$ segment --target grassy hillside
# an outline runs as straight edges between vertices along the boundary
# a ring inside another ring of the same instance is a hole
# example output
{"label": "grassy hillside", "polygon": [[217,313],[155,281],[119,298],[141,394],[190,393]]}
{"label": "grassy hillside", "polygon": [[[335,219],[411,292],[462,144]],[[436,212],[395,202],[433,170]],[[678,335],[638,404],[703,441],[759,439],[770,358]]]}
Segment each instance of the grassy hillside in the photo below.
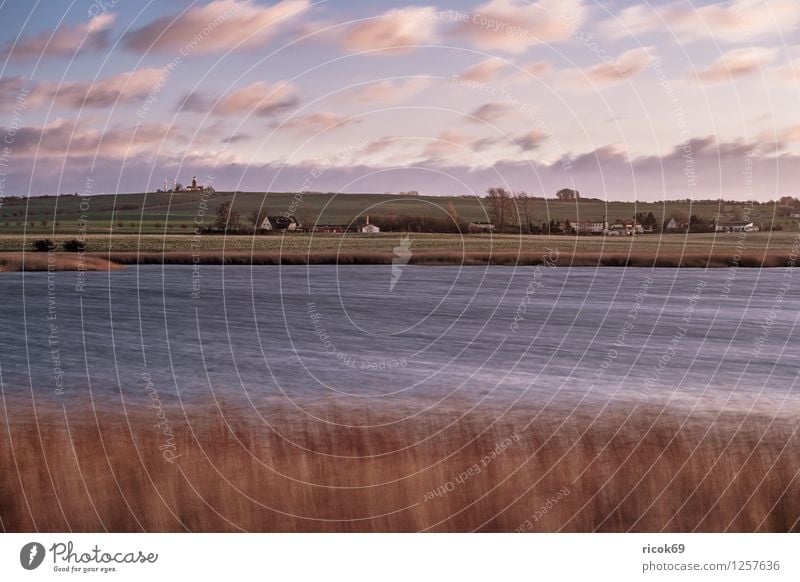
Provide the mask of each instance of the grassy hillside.
{"label": "grassy hillside", "polygon": [[[88,233],[174,233],[191,232],[197,220],[207,227],[213,223],[216,207],[231,200],[246,225],[251,212],[265,207],[270,214],[279,215],[289,211],[305,223],[347,224],[365,215],[398,215],[444,217],[453,211],[464,221],[484,221],[489,219],[490,210],[487,200],[472,197],[402,196],[385,194],[249,193],[218,192],[211,196],[198,193],[177,193],[98,195],[85,198],[74,196],[54,196],[27,198],[5,198],[0,209],[0,233],[77,233],[83,226]],[[532,222],[537,224],[555,219],[559,220],[628,218],[639,212],[652,212],[661,223],[675,214],[686,216],[694,214],[709,222],[719,214],[723,220],[737,220],[747,211],[744,203],[671,201],[655,203],[610,202],[588,199],[575,203],[540,198],[534,200]],[[766,230],[774,223],[784,229],[792,229],[797,221],[789,217],[789,209],[768,201],[752,207],[749,218]]]}

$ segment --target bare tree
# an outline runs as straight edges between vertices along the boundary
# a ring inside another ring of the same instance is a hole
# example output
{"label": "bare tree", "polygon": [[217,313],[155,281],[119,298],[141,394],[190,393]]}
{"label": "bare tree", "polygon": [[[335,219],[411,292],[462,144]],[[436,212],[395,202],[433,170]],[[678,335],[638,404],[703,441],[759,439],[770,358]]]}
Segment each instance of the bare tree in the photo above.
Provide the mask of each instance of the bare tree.
{"label": "bare tree", "polygon": [[239,227],[240,217],[238,212],[233,209],[230,201],[226,201],[218,207],[216,213],[215,226],[217,229],[226,231],[231,230],[237,230]]}
{"label": "bare tree", "polygon": [[492,187],[487,192],[491,207],[491,219],[494,224],[496,229],[501,230],[506,226],[508,217],[509,203],[512,197],[511,193],[503,187]]}
{"label": "bare tree", "polygon": [[531,223],[534,213],[533,199],[524,191],[518,191],[514,194],[516,210],[520,232],[531,233]]}

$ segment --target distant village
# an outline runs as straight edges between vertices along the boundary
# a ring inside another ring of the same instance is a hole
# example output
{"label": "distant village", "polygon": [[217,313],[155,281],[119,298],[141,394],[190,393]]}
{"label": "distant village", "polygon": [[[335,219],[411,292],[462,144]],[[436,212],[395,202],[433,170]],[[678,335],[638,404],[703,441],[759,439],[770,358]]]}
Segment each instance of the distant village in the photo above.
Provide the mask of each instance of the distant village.
{"label": "distant village", "polygon": [[[460,219],[451,202],[445,218],[388,215],[374,216],[372,222],[367,214],[347,224],[310,224],[310,220],[301,221],[294,215],[287,213],[273,215],[264,210],[251,214],[249,231],[255,230],[264,234],[281,232],[344,233],[377,234],[381,232],[432,232],[482,234],[490,233],[507,234],[533,234],[626,237],[658,233],[709,233],[757,232],[761,229],[750,220],[727,221],[719,220],[706,221],[695,215],[684,217],[673,215],[662,224],[652,212],[641,212],[630,218],[562,220],[557,218],[537,224],[531,212],[533,198],[522,192],[513,193],[503,188],[490,188],[485,196],[488,220],[465,222]],[[216,221],[207,232],[227,232],[243,230],[239,215],[229,201],[218,208]],[[175,179],[170,189],[165,179],[164,188],[156,192],[183,193],[216,193],[211,185],[198,185],[197,177],[193,177],[190,186],[185,187]],[[577,203],[581,199],[579,191],[565,188],[558,191],[555,197],[556,201]],[[790,214],[792,218],[800,218],[800,212]]]}

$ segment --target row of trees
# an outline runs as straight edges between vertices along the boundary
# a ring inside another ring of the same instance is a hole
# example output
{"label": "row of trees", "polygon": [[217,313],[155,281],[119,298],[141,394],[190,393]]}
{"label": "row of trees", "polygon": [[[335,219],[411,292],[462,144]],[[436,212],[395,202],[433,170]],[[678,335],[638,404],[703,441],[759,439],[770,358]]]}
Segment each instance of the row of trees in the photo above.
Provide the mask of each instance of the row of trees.
{"label": "row of trees", "polygon": [[[270,214],[268,208],[264,207],[251,211],[248,215],[246,220],[242,219],[240,212],[235,209],[231,201],[225,201],[217,207],[212,227],[208,230],[214,232],[239,233],[245,232],[251,233],[259,228]],[[300,218],[300,224],[308,224],[308,215],[302,214]],[[294,216],[290,218],[294,221]]]}
{"label": "row of trees", "polygon": [[534,209],[534,199],[524,191],[513,192],[501,187],[492,187],[487,192],[487,197],[489,204],[490,218],[497,232],[515,231],[531,233],[535,216]]}
{"label": "row of trees", "polygon": [[217,208],[214,220],[213,227],[214,231],[229,232],[238,232],[246,227],[258,228],[263,222],[268,215],[268,208],[263,208],[258,210],[254,210],[248,215],[247,224],[243,223],[240,213],[235,209],[230,201],[225,201]]}
{"label": "row of trees", "polygon": [[[564,232],[574,232],[573,225],[567,220],[552,219],[548,222],[539,223],[535,220],[534,203],[535,198],[524,191],[513,192],[500,186],[488,189],[486,198],[488,202],[490,219],[497,232],[518,232],[530,234],[552,234]],[[706,221],[695,214],[689,217],[675,216],[676,220],[687,230],[694,233],[714,232],[714,221]],[[635,220],[647,230],[659,231],[666,227],[666,222],[662,225],[652,212],[640,212],[635,215]],[[579,194],[576,190],[562,189],[557,194],[558,199],[564,201],[579,200]],[[623,222],[618,218],[613,222]]]}
{"label": "row of trees", "polygon": [[451,209],[448,217],[413,216],[405,215],[370,215],[370,223],[376,225],[384,232],[410,232],[433,233],[466,233],[468,229],[468,224],[455,215]]}

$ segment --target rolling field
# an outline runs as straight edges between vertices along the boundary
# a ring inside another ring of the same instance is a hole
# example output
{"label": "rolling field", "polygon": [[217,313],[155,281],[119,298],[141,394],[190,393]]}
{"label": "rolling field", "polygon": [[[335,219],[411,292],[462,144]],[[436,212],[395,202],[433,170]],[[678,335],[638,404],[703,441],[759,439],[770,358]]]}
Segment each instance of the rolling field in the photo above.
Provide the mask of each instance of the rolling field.
{"label": "rolling field", "polygon": [[[782,232],[699,234],[656,234],[625,237],[521,235],[487,235],[409,234],[408,263],[415,264],[488,265],[538,265],[545,255],[558,258],[558,266],[723,267],[770,267],[795,266],[800,246],[800,232]],[[82,254],[57,252],[56,270],[101,270],[103,265],[126,264],[393,264],[404,233],[383,233],[376,235],[348,234],[315,234],[295,233],[285,235],[233,236],[211,235],[160,235],[91,234],[85,236],[87,258],[92,258],[95,268],[77,258]],[[0,270],[48,270],[48,254],[32,252],[36,235],[0,235]],[[69,235],[48,236],[59,251]]]}
{"label": "rolling field", "polygon": [[[150,233],[155,234],[191,232],[196,223],[206,227],[212,225],[216,208],[227,201],[232,201],[234,209],[239,212],[243,223],[249,228],[248,216],[254,211],[266,209],[270,215],[293,214],[304,224],[348,224],[362,218],[364,214],[423,216],[443,218],[455,213],[462,221],[488,221],[491,213],[488,201],[482,198],[451,196],[405,196],[385,194],[253,193],[218,192],[212,195],[197,193],[168,193],[97,195],[85,198],[72,195],[24,198],[5,198],[0,209],[0,233],[73,234],[84,228],[91,233]],[[662,224],[674,214],[682,216],[695,215],[710,222],[718,215],[724,220],[736,220],[748,214],[746,204],[715,201],[689,202],[674,201],[658,202],[606,202],[595,199],[582,199],[579,203],[537,198],[532,200],[531,223],[538,224],[552,220],[603,219],[631,218],[638,212],[652,212]],[[790,230],[798,221],[789,217],[790,209],[766,202],[754,204],[749,212],[750,219],[765,231],[774,225]]]}
{"label": "rolling field", "polygon": [[[0,208],[0,253],[31,251],[35,240],[47,238],[55,242],[58,252],[65,241],[78,237],[85,241],[87,252],[118,263],[237,263],[242,264],[319,263],[391,263],[404,233],[358,234],[299,233],[246,235],[195,234],[195,229],[213,227],[217,207],[231,200],[245,231],[252,229],[251,213],[266,210],[270,215],[293,214],[304,224],[362,224],[365,216],[392,216],[457,217],[464,222],[489,220],[490,210],[487,200],[474,197],[395,196],[374,194],[252,193],[161,193],[115,195],[42,197],[24,199],[6,198]],[[535,224],[556,220],[594,219],[630,217],[639,212],[652,212],[661,223],[673,216],[696,215],[706,221],[735,220],[747,215],[763,232],[740,234],[650,234],[633,237],[492,234],[472,235],[414,233],[409,235],[412,264],[535,264],[552,248],[559,253],[563,265],[597,265],[726,267],[730,266],[785,266],[797,251],[798,220],[789,218],[790,209],[765,202],[748,207],[744,203],[706,202],[624,203],[584,199],[577,203],[534,198],[530,221]],[[41,270],[42,261],[6,257],[4,270]],[[57,263],[65,269],[77,262],[64,259]]]}

